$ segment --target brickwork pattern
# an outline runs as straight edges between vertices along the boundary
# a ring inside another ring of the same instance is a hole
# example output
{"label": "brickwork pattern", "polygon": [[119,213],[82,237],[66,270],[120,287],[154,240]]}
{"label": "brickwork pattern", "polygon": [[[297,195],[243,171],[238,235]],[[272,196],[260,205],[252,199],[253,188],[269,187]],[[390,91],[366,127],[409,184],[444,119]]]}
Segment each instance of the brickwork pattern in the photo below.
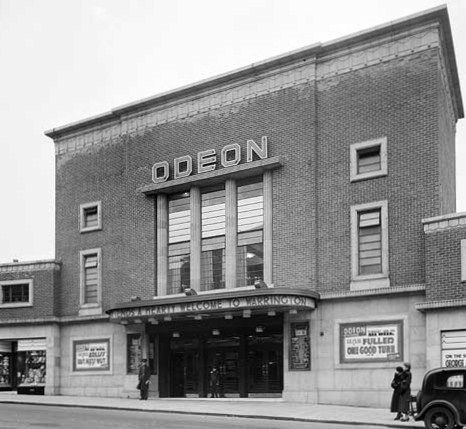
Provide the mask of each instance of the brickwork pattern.
{"label": "brickwork pattern", "polygon": [[[315,248],[310,237],[312,233],[308,220],[312,217],[312,134],[311,89],[308,84],[298,88],[288,89],[206,114],[190,119],[158,126],[140,135],[123,137],[119,143],[97,149],[94,145],[84,152],[57,158],[57,174],[56,245],[57,253],[63,262],[62,278],[63,286],[60,303],[64,315],[75,314],[79,300],[79,250],[102,248],[102,262],[103,308],[107,309],[117,302],[129,300],[131,296],[139,296],[145,300],[155,295],[155,219],[154,200],[138,192],[138,188],[150,183],[152,164],[163,159],[171,163],[174,157],[189,154],[195,159],[198,151],[213,148],[219,153],[222,147],[231,143],[240,143],[245,150],[246,139],[259,140],[264,134],[269,137],[269,156],[283,155],[285,166],[274,178],[274,270],[277,286],[289,286],[291,277],[294,285],[310,287],[310,266]],[[81,234],[78,230],[78,210],[81,203],[102,200],[102,230]],[[297,265],[304,268],[296,270]]]}
{"label": "brickwork pattern", "polygon": [[[424,282],[424,255],[422,218],[440,213],[440,198],[438,194],[438,103],[437,99],[438,65],[437,51],[432,49],[425,52],[371,67],[337,78],[328,79],[320,82],[318,87],[319,139],[318,187],[319,191],[317,200],[319,243],[319,292],[328,292],[348,289],[350,278],[350,206],[383,200],[388,200],[389,256],[390,281],[392,286]],[[352,143],[387,136],[388,166],[388,176],[349,183],[349,148]]]}
{"label": "brickwork pattern", "polygon": [[57,281],[59,278],[59,272],[54,269],[47,270],[12,272],[0,272],[0,281],[20,280],[33,279],[33,307],[5,308],[0,308],[0,320],[18,318],[22,319],[46,317],[55,315],[54,296],[54,291],[57,287]]}
{"label": "brickwork pattern", "polygon": [[[135,295],[147,300],[156,294],[155,221],[154,201],[136,190],[151,182],[151,166],[158,161],[167,160],[172,167],[175,156],[190,155],[195,159],[199,150],[215,149],[218,154],[224,145],[240,142],[244,153],[246,140],[268,135],[269,156],[281,155],[284,166],[273,174],[273,272],[275,287],[305,287],[328,293],[349,290],[350,276],[350,205],[387,200],[389,209],[389,261],[391,285],[396,286],[425,282],[424,234],[420,219],[441,214],[442,208],[451,207],[451,175],[439,171],[450,168],[452,128],[442,125],[451,119],[440,120],[439,60],[437,47],[428,50],[341,75],[288,88],[184,119],[159,125],[140,133],[122,136],[110,145],[85,147],[82,151],[57,156],[56,223],[56,253],[63,262],[61,294],[58,303],[63,315],[76,314],[79,300],[79,250],[102,248],[103,310]],[[388,138],[388,176],[349,183],[349,147],[353,143],[384,136]],[[90,201],[102,201],[103,230],[81,234],[78,228],[79,205]],[[439,143],[443,140],[448,142],[445,160],[439,164]],[[449,189],[445,198],[439,194]]]}
{"label": "brickwork pattern", "polygon": [[466,227],[462,226],[444,229],[425,234],[426,258],[426,297],[427,301],[441,301],[455,299],[466,299],[466,282],[461,282],[461,240],[466,238]]}

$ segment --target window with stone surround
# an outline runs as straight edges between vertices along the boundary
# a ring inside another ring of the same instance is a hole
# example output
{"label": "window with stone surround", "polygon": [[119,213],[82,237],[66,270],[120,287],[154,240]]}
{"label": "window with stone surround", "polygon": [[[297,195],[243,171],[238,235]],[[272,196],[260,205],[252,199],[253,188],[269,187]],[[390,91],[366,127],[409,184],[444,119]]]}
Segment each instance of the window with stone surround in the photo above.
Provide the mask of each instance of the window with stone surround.
{"label": "window with stone surround", "polygon": [[388,170],[387,165],[387,137],[357,143],[350,145],[350,180],[351,182],[384,176],[387,175]]}
{"label": "window with stone surround", "polygon": [[5,307],[23,307],[32,306],[33,290],[33,279],[22,279],[16,280],[0,281],[0,308]]}
{"label": "window with stone surround", "polygon": [[389,287],[388,252],[388,206],[387,201],[381,201],[377,202],[357,205],[351,207],[351,290],[373,289],[385,287]]}
{"label": "window with stone surround", "polygon": [[101,201],[80,204],[80,233],[94,231],[102,229]]}
{"label": "window with stone surround", "polygon": [[88,314],[93,314],[101,312],[102,289],[101,280],[101,249],[88,249],[80,252],[80,314],[82,313],[91,312]]}

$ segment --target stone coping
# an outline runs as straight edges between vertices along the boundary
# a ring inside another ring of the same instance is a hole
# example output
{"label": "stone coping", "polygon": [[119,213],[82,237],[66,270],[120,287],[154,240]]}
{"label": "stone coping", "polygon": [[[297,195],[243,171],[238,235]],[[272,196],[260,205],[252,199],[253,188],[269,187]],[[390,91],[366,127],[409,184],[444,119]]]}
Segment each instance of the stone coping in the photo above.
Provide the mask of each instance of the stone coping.
{"label": "stone coping", "polygon": [[348,299],[360,297],[376,296],[385,295],[403,294],[420,292],[424,292],[426,288],[425,284],[411,284],[413,285],[392,286],[387,288],[373,289],[354,291],[329,292],[319,294],[322,301],[328,300],[343,299]]}
{"label": "stone coping", "polygon": [[4,263],[0,264],[0,273],[24,271],[35,271],[51,269],[61,269],[61,261],[53,259],[45,259],[47,260],[25,261],[21,261],[8,263]]}
{"label": "stone coping", "polygon": [[438,301],[431,301],[419,303],[415,303],[415,308],[420,311],[425,312],[423,311],[442,309],[458,307],[466,307],[466,298],[462,298],[458,299],[454,299]]}
{"label": "stone coping", "polygon": [[102,114],[48,130],[44,134],[55,139],[71,132],[108,122],[116,121],[123,115],[151,107],[163,105],[170,101],[189,96],[197,96],[202,93],[229,84],[234,81],[238,81],[268,73],[307,61],[312,62],[317,58],[327,56],[333,52],[344,49],[351,50],[357,45],[385,36],[394,37],[395,33],[405,31],[428,23],[439,22],[443,36],[443,42],[445,46],[449,79],[451,83],[459,118],[464,116],[458,75],[448,14],[446,6],[442,5],[384,24],[324,43],[318,43],[271,58],[186,86],[124,105]]}
{"label": "stone coping", "polygon": [[434,217],[422,219],[422,222],[424,226],[424,232],[428,233],[440,230],[455,228],[460,227],[466,227],[466,212],[462,212],[460,213],[453,213]]}
{"label": "stone coping", "polygon": [[[60,324],[75,323],[83,323],[97,321],[105,321],[109,319],[109,315],[96,315],[92,316],[63,316],[61,317],[53,316],[38,318],[20,318],[0,319],[0,327],[6,325],[40,325],[54,323]],[[1,311],[0,314],[1,317]]]}

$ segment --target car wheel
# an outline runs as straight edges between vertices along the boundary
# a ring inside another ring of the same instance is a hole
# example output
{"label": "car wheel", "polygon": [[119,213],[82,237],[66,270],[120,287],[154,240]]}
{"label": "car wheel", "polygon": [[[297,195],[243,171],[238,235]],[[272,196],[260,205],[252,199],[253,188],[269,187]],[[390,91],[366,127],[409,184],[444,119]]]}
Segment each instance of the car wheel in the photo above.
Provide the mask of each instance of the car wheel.
{"label": "car wheel", "polygon": [[442,407],[434,407],[426,412],[424,421],[426,429],[453,429],[455,426],[455,421],[454,417],[452,413],[449,409]]}

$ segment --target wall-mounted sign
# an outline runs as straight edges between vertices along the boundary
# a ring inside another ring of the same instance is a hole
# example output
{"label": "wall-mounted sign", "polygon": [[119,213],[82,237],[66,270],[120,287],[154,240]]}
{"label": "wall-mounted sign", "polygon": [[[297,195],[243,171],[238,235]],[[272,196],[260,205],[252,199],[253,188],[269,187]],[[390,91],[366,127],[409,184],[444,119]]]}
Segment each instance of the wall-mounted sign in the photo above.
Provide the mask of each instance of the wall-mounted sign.
{"label": "wall-mounted sign", "polygon": [[270,295],[252,296],[206,300],[201,300],[190,302],[184,302],[169,304],[162,304],[144,307],[138,307],[129,309],[113,310],[110,314],[111,319],[118,319],[123,318],[165,316],[178,314],[226,311],[268,307],[290,307],[307,308],[312,309],[316,307],[313,299],[305,296],[287,295],[282,295]]}
{"label": "wall-mounted sign", "polygon": [[110,368],[110,343],[109,339],[100,339],[96,340],[85,340],[73,341],[73,371],[108,371]]}
{"label": "wall-mounted sign", "polygon": [[442,367],[453,368],[466,368],[466,330],[458,330],[454,331],[443,331],[441,334],[441,362]]}
{"label": "wall-mounted sign", "polygon": [[311,356],[309,326],[309,322],[303,323],[291,323],[290,341],[289,348],[289,370],[310,370]]}
{"label": "wall-mounted sign", "polygon": [[139,332],[134,334],[127,334],[127,374],[138,374],[139,368],[142,358],[142,336]]}
{"label": "wall-mounted sign", "polygon": [[[236,143],[224,146],[218,155],[214,148],[206,150],[197,153],[196,173],[203,173],[215,170],[217,166],[218,157],[220,157],[220,164],[224,167],[229,167],[237,165],[241,162],[241,146]],[[190,176],[193,172],[193,158],[189,155],[184,155],[173,160],[172,172],[168,161],[163,161],[155,163],[152,168],[152,180],[155,184],[167,181],[170,177],[177,179]],[[255,157],[259,159],[264,159],[268,157],[267,146],[267,136],[262,136],[260,145],[253,140],[247,140],[246,145],[246,162],[251,162]]]}
{"label": "wall-mounted sign", "polygon": [[340,325],[340,363],[375,362],[403,361],[403,321],[399,320],[397,321],[392,321],[349,323]]}

